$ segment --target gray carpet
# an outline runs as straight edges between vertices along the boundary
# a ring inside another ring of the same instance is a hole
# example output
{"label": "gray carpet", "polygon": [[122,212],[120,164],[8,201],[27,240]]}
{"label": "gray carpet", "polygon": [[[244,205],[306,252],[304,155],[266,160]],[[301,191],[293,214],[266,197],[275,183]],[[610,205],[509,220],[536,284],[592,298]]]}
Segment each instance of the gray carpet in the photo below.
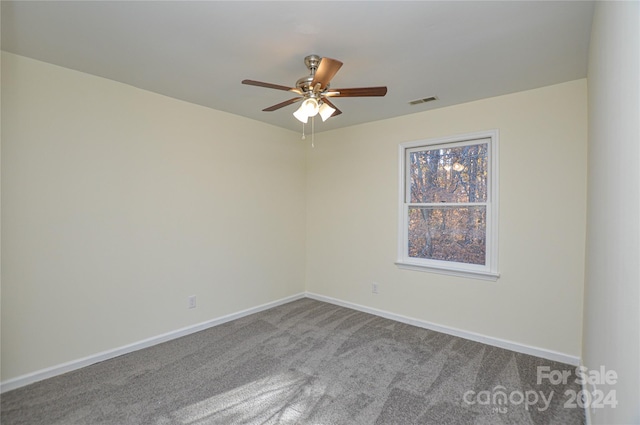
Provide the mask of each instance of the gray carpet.
{"label": "gray carpet", "polygon": [[565,407],[566,391],[580,391],[572,378],[562,385],[537,384],[537,366],[549,366],[550,370],[575,370],[570,366],[450,336],[310,299],[302,299],[200,332],[8,392],[1,396],[1,425],[36,424],[319,424],[439,424],[583,424],[585,420],[582,409]]}

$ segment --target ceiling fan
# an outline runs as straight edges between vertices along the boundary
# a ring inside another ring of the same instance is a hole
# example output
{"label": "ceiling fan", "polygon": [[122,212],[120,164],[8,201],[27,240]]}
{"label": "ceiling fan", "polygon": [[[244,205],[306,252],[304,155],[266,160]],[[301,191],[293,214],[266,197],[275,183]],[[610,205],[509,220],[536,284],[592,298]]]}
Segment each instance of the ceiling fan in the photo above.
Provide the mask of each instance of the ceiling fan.
{"label": "ceiling fan", "polygon": [[308,123],[308,118],[319,114],[324,122],[330,117],[343,113],[328,99],[335,97],[350,97],[385,96],[387,92],[387,86],[373,87],[350,88],[334,89],[330,88],[330,82],[342,65],[341,61],[329,58],[322,58],[317,55],[310,55],[304,58],[304,62],[310,72],[308,76],[300,78],[296,83],[296,87],[290,87],[247,79],[243,80],[242,84],[287,91],[296,93],[298,96],[266,108],[262,111],[271,112],[292,104],[302,101],[302,105],[292,114],[302,123]]}

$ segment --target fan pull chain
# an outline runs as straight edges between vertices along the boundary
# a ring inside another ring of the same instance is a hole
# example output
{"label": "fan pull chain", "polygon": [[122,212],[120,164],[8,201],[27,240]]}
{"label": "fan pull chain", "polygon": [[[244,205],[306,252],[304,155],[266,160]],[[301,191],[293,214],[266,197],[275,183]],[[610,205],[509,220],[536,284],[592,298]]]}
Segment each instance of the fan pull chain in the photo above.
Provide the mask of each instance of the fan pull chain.
{"label": "fan pull chain", "polygon": [[302,123],[302,135],[301,139],[304,140],[306,139],[305,132],[305,125],[306,124]]}
{"label": "fan pull chain", "polygon": [[312,117],[312,138],[311,147],[314,148],[314,129],[315,117],[316,116]]}

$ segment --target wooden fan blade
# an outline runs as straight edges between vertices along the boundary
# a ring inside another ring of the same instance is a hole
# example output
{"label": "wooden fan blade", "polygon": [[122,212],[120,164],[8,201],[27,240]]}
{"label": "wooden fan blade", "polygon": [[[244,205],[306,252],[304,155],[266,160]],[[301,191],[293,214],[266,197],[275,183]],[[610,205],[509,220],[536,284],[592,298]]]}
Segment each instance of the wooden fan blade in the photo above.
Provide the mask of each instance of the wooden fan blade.
{"label": "wooden fan blade", "polygon": [[288,91],[292,91],[297,90],[297,89],[285,86],[269,83],[246,79],[242,81],[242,85],[243,84],[261,87],[274,89]]}
{"label": "wooden fan blade", "polygon": [[329,83],[341,67],[343,64],[342,62],[334,59],[328,58],[322,58],[313,79],[311,86],[314,87],[318,83],[320,83],[320,89],[323,90]]}
{"label": "wooden fan blade", "polygon": [[296,97],[272,106],[267,108],[263,109],[263,111],[267,111],[269,112],[277,110],[281,108],[300,101],[304,98],[300,97]]}
{"label": "wooden fan blade", "polygon": [[385,96],[387,92],[387,86],[381,86],[379,87],[371,87],[355,88],[333,89],[328,90],[324,95],[334,97],[356,97],[379,96]]}
{"label": "wooden fan blade", "polygon": [[336,106],[325,97],[323,97],[322,101],[327,104],[331,107],[335,109],[335,110],[331,116],[332,117],[336,116],[342,113]]}

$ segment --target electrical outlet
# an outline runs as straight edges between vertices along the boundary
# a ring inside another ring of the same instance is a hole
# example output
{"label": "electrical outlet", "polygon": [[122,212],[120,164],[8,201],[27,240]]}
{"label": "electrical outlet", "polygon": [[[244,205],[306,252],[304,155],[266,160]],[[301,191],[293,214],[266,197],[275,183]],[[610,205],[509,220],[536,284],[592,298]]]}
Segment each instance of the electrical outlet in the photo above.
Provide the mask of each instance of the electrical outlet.
{"label": "electrical outlet", "polygon": [[196,296],[194,295],[188,297],[188,308],[191,309],[196,308]]}
{"label": "electrical outlet", "polygon": [[378,294],[379,292],[379,284],[377,282],[373,282],[372,285],[372,293],[374,294]]}

